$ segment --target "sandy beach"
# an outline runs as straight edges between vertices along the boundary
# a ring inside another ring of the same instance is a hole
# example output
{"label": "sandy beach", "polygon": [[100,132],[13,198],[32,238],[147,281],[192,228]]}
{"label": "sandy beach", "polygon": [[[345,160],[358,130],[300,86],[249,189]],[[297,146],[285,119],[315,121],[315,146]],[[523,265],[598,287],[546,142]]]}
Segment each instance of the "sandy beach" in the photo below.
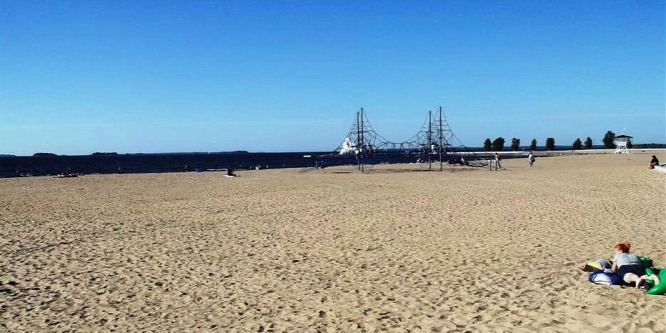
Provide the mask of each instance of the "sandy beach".
{"label": "sandy beach", "polygon": [[[666,330],[666,296],[651,296],[630,287],[592,285],[577,265],[599,258],[610,258],[614,244],[628,239],[634,253],[652,257],[658,266],[666,266],[666,175],[646,168],[652,152],[623,155],[580,155],[539,158],[531,169],[525,159],[503,160],[506,169],[494,172],[479,168],[448,168],[445,172],[407,172],[419,166],[377,166],[364,175],[347,166],[302,172],[296,169],[243,171],[238,178],[225,178],[223,172],[155,174],[95,175],[64,179],[48,177],[0,179],[0,331],[96,331],[339,332],[656,332]],[[663,150],[657,157],[666,162]]]}

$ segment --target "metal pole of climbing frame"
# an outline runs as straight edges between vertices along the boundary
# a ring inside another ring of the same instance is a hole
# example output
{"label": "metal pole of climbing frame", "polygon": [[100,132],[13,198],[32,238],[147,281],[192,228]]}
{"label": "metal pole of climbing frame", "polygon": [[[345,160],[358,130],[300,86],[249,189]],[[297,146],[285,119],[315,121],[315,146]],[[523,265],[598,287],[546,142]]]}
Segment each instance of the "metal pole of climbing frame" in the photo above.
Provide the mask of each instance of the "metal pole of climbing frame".
{"label": "metal pole of climbing frame", "polygon": [[365,148],[364,137],[364,111],[362,107],[360,111],[361,127],[361,132],[360,139],[361,137],[360,151],[361,171],[364,172],[364,157],[365,151],[364,153]]}
{"label": "metal pole of climbing frame", "polygon": [[426,151],[428,152],[429,170],[432,170],[432,163],[431,159],[432,155],[432,114],[431,110],[429,110],[428,127],[428,146]]}
{"label": "metal pole of climbing frame", "polygon": [[439,137],[439,153],[440,167],[440,171],[444,170],[443,169],[442,155],[443,145],[443,141],[442,134],[443,136],[442,127],[442,106],[440,106],[439,109],[439,129],[438,133]]}
{"label": "metal pole of climbing frame", "polygon": [[357,151],[354,152],[357,159],[357,166],[359,170],[361,170],[360,155],[360,151],[359,149],[361,137],[360,139],[361,128],[360,119],[360,114],[361,110],[357,111],[356,119],[357,125],[357,142],[356,140],[357,148],[356,146]]}

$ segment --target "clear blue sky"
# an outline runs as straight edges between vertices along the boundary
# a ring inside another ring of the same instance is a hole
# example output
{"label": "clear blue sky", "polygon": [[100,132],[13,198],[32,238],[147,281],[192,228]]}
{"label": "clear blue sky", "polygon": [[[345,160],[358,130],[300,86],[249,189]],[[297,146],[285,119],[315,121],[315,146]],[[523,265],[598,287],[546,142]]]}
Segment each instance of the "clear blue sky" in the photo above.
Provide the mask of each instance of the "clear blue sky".
{"label": "clear blue sky", "polygon": [[2,1],[0,8],[0,153],[27,155],[41,151],[62,154],[88,154],[96,151],[147,152],[248,150],[253,151],[281,151],[332,150],[344,139],[357,109],[363,106],[375,129],[386,138],[399,142],[417,133],[428,111],[442,105],[456,134],[468,146],[480,146],[486,137],[520,138],[525,145],[535,137],[541,146],[547,137],[555,137],[557,145],[570,145],[577,138],[592,137],[598,144],[607,130],[635,135],[635,142],[666,142],[664,1],[172,1]]}

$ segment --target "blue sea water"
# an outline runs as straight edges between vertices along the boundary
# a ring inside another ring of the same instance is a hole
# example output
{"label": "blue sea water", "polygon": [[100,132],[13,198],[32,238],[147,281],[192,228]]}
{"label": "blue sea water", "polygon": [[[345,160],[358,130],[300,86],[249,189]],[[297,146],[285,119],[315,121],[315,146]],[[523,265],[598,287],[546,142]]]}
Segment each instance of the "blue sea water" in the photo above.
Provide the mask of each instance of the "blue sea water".
{"label": "blue sea water", "polygon": [[[120,169],[125,173],[149,173],[182,172],[187,165],[191,171],[205,171],[232,168],[236,170],[253,169],[258,166],[263,169],[286,168],[300,168],[320,166],[353,165],[357,163],[353,154],[345,155],[339,155],[328,152],[291,152],[289,153],[210,153],[136,154],[64,156],[0,156],[0,178],[23,176],[57,175],[69,171],[78,174],[108,174],[115,173]],[[368,164],[393,163],[411,163],[420,160],[427,160],[427,156],[417,152],[406,153],[400,152],[378,154],[364,159]]]}
{"label": "blue sea water", "polygon": [[[324,153],[300,152],[294,153],[210,153],[138,154],[99,155],[65,156],[0,156],[0,177],[13,177],[19,175],[53,175],[62,173],[70,169],[74,173],[91,174],[95,173],[104,174],[116,173],[119,167],[125,173],[147,173],[180,172],[187,164],[192,170],[204,171],[214,169],[251,169],[257,166],[264,168],[294,168],[315,166],[315,156]],[[309,155],[313,157],[303,157]]]}
{"label": "blue sea water", "polygon": [[[353,155],[345,156],[337,156],[327,152],[250,153],[241,152],[231,153],[187,153],[141,154],[94,155],[68,156],[12,156],[0,155],[0,178],[28,175],[38,176],[43,175],[54,175],[66,172],[69,168],[73,173],[84,174],[105,174],[116,173],[119,168],[125,173],[148,173],[181,172],[187,164],[194,171],[205,171],[213,169],[253,169],[257,166],[264,168],[295,168],[314,167],[316,162],[327,166],[351,164],[356,163]],[[426,156],[415,153],[406,155],[402,153],[378,154],[371,158],[367,158],[366,163],[372,164],[385,163],[410,163],[422,159]],[[466,148],[471,152],[480,152],[483,148]],[[445,160],[452,160],[453,156],[448,156]],[[526,147],[520,148],[524,151],[530,150]],[[541,148],[537,150],[546,150]]]}

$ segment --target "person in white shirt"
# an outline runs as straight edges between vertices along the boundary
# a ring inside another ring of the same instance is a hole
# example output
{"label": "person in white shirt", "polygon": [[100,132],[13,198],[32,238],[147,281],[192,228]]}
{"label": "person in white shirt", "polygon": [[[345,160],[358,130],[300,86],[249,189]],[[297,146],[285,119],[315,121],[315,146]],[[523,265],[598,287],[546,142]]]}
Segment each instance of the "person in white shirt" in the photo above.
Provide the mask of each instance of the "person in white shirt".
{"label": "person in white shirt", "polygon": [[528,156],[528,160],[530,168],[531,167],[533,167],[535,159],[535,158],[532,152],[530,152]]}
{"label": "person in white shirt", "polygon": [[501,161],[501,157],[500,157],[499,153],[495,152],[494,156],[496,164],[496,169],[498,169],[502,168],[500,161]]}

